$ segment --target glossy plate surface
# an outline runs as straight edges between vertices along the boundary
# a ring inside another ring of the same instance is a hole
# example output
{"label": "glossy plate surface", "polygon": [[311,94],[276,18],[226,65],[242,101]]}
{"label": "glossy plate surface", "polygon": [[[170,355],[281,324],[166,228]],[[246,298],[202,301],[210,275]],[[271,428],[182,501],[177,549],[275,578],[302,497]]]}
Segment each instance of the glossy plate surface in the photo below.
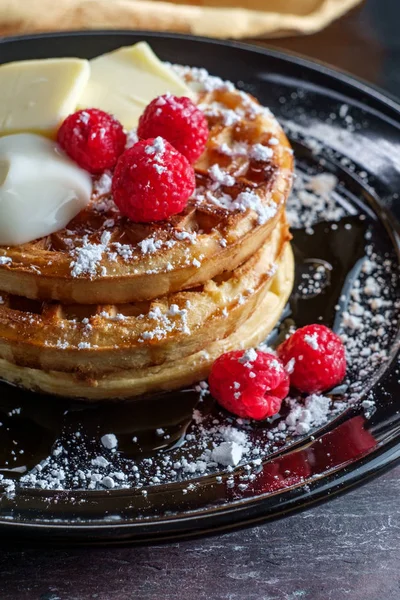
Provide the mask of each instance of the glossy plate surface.
{"label": "glossy plate surface", "polygon": [[[399,204],[397,192],[400,188],[400,107],[393,101],[359,81],[300,58],[240,45],[184,37],[149,34],[91,32],[12,39],[0,42],[1,61],[71,55],[89,58],[145,38],[162,59],[204,68],[253,94],[281,120],[293,144],[300,178],[324,172],[336,175],[339,182],[335,190],[337,205],[342,212],[332,222],[300,223],[293,229],[297,274],[296,286],[281,323],[269,341],[273,343],[293,322],[298,326],[319,321],[336,328],[348,306],[369,247],[383,260],[392,261],[380,280],[389,307],[376,309],[374,315],[382,313],[383,322],[371,321],[365,334],[366,349],[374,336],[386,358],[370,368],[367,349],[364,369],[359,360],[350,373],[350,385],[362,384],[358,390],[368,414],[360,405],[344,406],[323,426],[273,445],[254,465],[254,455],[231,473],[217,469],[205,475],[199,473],[169,481],[154,482],[155,473],[169,455],[178,461],[191,439],[182,444],[185,433],[193,434],[192,412],[200,396],[191,390],[130,403],[91,406],[30,394],[0,383],[0,474],[17,481],[17,493],[0,495],[0,529],[2,535],[80,542],[154,542],[222,531],[278,517],[328,498],[384,470],[400,458],[399,372],[397,314],[393,301],[400,295],[394,265],[399,259]],[[119,440],[118,452],[108,457],[118,469],[128,469],[145,458],[152,461],[138,489],[83,490],[72,480],[63,482],[68,491],[46,490],[19,485],[18,480],[61,446],[67,460],[85,470],[98,452],[100,436],[113,431]],[[199,403],[206,429],[217,416],[221,423],[236,424],[217,410],[209,396]],[[276,422],[244,428],[252,443],[265,443]],[[321,274],[314,294],[303,283],[317,272]],[[339,405],[347,391],[337,390],[332,399]],[[353,319],[353,336],[362,336]]]}

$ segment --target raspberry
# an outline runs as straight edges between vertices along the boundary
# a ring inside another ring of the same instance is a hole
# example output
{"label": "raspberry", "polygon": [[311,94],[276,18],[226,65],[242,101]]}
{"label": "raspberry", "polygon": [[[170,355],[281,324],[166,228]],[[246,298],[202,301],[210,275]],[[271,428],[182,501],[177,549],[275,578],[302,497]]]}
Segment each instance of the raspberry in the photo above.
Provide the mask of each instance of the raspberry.
{"label": "raspberry", "polygon": [[188,97],[178,97],[168,94],[155,98],[148,106],[140,118],[137,132],[139,137],[143,139],[161,136],[171,144],[193,164],[200,156],[204,150],[209,134],[207,122],[203,113]]}
{"label": "raspberry", "polygon": [[126,135],[120,122],[111,115],[103,111],[94,108],[75,112],[66,118],[58,130],[57,141],[65,151],[79,166],[93,174],[100,173],[115,166],[118,158],[124,151],[126,143]]}
{"label": "raspberry", "polygon": [[249,418],[260,420],[273,415],[279,412],[282,400],[287,396],[289,389],[289,378],[280,360],[271,354],[251,350],[247,351],[234,351],[224,354],[214,362],[209,379],[210,392],[222,407],[240,417]]}
{"label": "raspberry", "polygon": [[122,213],[135,222],[146,222],[163,220],[174,214],[181,212],[186,206],[188,199],[195,189],[195,177],[193,168],[182,154],[161,137],[153,139],[141,140],[122,154],[117,163],[114,173],[112,184],[112,190],[114,201]]}
{"label": "raspberry", "polygon": [[312,393],[324,391],[341,382],[345,376],[346,368],[345,350],[342,341],[331,329],[323,325],[314,324],[306,326],[298,330],[277,348],[278,355],[285,365],[290,375],[291,385],[302,392]]}

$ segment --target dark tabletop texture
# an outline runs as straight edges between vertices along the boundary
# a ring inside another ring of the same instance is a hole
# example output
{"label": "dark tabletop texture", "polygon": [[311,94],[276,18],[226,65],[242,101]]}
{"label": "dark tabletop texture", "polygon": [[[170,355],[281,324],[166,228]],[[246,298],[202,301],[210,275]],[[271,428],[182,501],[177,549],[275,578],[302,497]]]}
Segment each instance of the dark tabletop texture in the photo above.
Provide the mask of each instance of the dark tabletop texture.
{"label": "dark tabletop texture", "polygon": [[[145,548],[125,547],[61,549],[3,545],[0,549],[0,600],[315,600],[400,600],[400,466],[346,495],[303,513],[255,528],[207,539]],[[322,32],[312,36],[255,43],[287,49],[322,60],[366,79],[400,97],[400,0],[367,0],[363,5]]]}
{"label": "dark tabletop texture", "polygon": [[0,558],[0,600],[399,600],[400,596],[400,466],[381,477],[348,494],[308,511],[259,527],[202,540],[149,547],[113,547],[109,548],[41,549],[27,545],[22,549],[4,548]]}

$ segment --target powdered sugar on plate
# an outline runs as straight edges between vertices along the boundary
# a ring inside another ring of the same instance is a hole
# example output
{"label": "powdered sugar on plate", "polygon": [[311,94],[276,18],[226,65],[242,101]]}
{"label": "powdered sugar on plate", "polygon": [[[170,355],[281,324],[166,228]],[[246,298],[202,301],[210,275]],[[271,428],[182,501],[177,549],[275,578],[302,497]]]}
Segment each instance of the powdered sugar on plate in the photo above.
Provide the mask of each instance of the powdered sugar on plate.
{"label": "powdered sugar on plate", "polygon": [[292,193],[287,204],[287,216],[290,226],[294,228],[304,228],[312,233],[312,226],[320,221],[336,222],[348,214],[355,214],[354,208],[346,203],[344,207],[342,197],[335,192],[338,182],[336,175],[326,172],[322,172],[311,176],[298,168],[297,170]]}

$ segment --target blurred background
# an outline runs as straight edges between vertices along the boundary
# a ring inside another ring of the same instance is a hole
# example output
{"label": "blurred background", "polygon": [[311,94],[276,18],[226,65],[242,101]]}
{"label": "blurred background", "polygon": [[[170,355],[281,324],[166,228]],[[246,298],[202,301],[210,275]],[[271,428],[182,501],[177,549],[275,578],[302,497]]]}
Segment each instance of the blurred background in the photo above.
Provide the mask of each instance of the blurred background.
{"label": "blurred background", "polygon": [[226,37],[241,38],[248,36],[280,36],[286,33],[313,33],[339,17],[355,6],[360,4],[361,0],[169,0],[57,0],[1,0],[1,18],[3,31],[6,33],[18,30],[22,32],[41,31],[56,29],[121,28],[157,30],[168,31],[226,38]]}

